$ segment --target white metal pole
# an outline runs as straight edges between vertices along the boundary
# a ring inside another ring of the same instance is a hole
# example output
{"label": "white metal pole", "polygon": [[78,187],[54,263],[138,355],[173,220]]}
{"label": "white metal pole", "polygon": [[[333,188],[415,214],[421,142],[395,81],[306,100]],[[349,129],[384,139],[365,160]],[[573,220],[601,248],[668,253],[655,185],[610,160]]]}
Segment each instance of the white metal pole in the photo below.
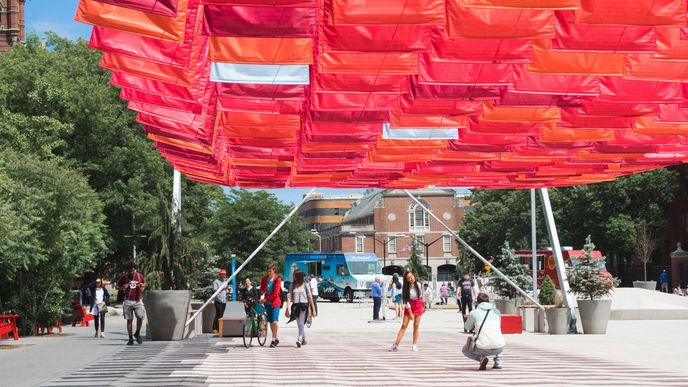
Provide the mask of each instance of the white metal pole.
{"label": "white metal pole", "polygon": [[449,227],[408,191],[405,188],[403,191],[441,225],[456,239],[461,243],[461,245],[478,258],[486,265],[490,267],[494,273],[500,276],[526,298],[530,300],[530,301],[544,311],[544,307],[528,293],[522,289],[509,278],[506,276],[474,249],[461,238]]}
{"label": "white metal pole", "polygon": [[303,197],[302,201],[292,209],[292,210],[282,221],[247,258],[218,289],[199,309],[186,323],[185,326],[188,326],[217,296],[222,290],[257,254],[288,221],[292,217],[311,194],[315,191],[317,187],[313,187],[309,193]]}
{"label": "white metal pole", "polygon": [[577,320],[576,311],[577,303],[575,297],[570,292],[570,288],[566,274],[564,261],[556,226],[547,188],[541,188],[540,192],[546,224],[552,245],[553,255],[554,255],[560,288],[563,294],[566,306],[569,310],[570,316],[569,333],[577,333]]}
{"label": "white metal pole", "polygon": [[173,219],[172,221],[176,228],[177,232],[181,232],[181,224],[179,221],[179,217],[181,210],[181,174],[178,170],[174,169],[173,176],[172,208]]}
{"label": "white metal pole", "polygon": [[530,189],[531,209],[531,224],[532,260],[531,264],[532,268],[532,275],[533,297],[537,298],[538,294],[537,287],[537,271],[538,267],[537,260],[537,251],[536,210],[536,194],[535,189]]}

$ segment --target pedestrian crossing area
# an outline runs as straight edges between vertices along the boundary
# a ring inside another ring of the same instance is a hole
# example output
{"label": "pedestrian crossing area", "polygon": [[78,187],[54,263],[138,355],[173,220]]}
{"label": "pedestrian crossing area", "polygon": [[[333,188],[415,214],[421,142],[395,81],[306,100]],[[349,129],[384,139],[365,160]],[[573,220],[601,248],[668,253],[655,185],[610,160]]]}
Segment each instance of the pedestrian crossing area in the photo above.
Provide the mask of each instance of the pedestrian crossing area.
{"label": "pedestrian crossing area", "polygon": [[688,385],[688,375],[684,373],[673,374],[582,354],[569,354],[522,344],[509,344],[504,353],[504,368],[500,370],[491,369],[492,359],[486,371],[477,371],[478,363],[464,357],[460,351],[466,336],[438,331],[423,331],[418,352],[411,352],[410,331],[398,352],[388,352],[392,337],[385,333],[367,331],[363,332],[320,331],[307,337],[308,344],[300,349],[285,337],[277,348],[259,347],[244,348],[241,339],[218,338],[206,335],[181,342],[146,342],[142,345],[125,346],[113,357],[94,361],[93,365],[69,373],[44,385],[49,386],[73,386],[90,385],[113,386],[169,386],[173,385],[196,386],[314,385],[355,386],[417,385],[438,386],[477,385],[502,386],[528,385],[551,386],[684,386]]}

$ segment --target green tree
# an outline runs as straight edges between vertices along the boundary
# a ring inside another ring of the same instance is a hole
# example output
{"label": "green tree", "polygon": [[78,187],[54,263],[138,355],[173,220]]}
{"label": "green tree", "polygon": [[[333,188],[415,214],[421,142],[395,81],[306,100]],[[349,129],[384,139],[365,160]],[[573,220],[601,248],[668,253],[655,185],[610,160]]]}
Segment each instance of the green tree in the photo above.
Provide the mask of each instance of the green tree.
{"label": "green tree", "polygon": [[411,251],[411,255],[406,266],[406,270],[411,271],[415,275],[418,280],[422,281],[426,281],[431,279],[430,272],[426,266],[422,263],[419,244],[415,243]]}
{"label": "green tree", "polygon": [[[527,275],[527,265],[521,263],[520,257],[517,256],[506,240],[501,247],[501,253],[495,257],[495,265],[500,271],[523,290],[527,290],[532,282],[532,278]],[[496,294],[507,299],[515,299],[521,294],[503,278],[497,275],[493,275],[490,283],[494,288]]]}
{"label": "green tree", "polygon": [[[293,207],[282,203],[273,195],[262,190],[254,191],[239,189],[232,189],[226,197],[217,203],[217,210],[209,222],[208,229],[208,239],[213,251],[228,263],[231,254],[236,254],[238,265],[242,263],[282,220],[290,212]],[[258,276],[264,273],[266,265],[271,262],[278,265],[278,272],[280,274],[286,253],[306,251],[312,246],[312,235],[306,229],[300,217],[294,215],[250,263],[242,275],[249,275]]]}
{"label": "green tree", "polygon": [[31,333],[36,323],[46,324],[61,317],[69,289],[74,278],[93,266],[97,258],[106,252],[102,208],[102,204],[97,195],[88,185],[86,178],[78,172],[60,165],[57,161],[41,160],[35,156],[20,154],[5,148],[0,154],[0,222],[5,228],[0,236],[0,281],[3,285],[0,291],[0,295],[6,306],[17,311],[23,317],[20,321],[22,331]]}
{"label": "green tree", "polygon": [[606,258],[594,259],[592,253],[595,248],[590,236],[587,236],[582,255],[578,257],[571,258],[571,266],[566,270],[571,292],[586,299],[593,300],[608,296],[619,283],[618,279],[614,278],[604,271],[605,263]]}
{"label": "green tree", "polygon": [[549,275],[546,275],[543,280],[538,295],[538,299],[541,305],[554,305],[557,294],[557,291],[555,286]]}

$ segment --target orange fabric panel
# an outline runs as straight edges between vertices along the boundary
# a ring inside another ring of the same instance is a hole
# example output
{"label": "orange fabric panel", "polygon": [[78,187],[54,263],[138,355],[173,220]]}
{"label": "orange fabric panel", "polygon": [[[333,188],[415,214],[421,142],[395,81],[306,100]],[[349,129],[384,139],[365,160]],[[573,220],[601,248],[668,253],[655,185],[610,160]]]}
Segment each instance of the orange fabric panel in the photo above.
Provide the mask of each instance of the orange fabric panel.
{"label": "orange fabric panel", "polygon": [[228,37],[212,36],[210,40],[209,59],[214,62],[224,62],[254,64],[313,64],[313,40],[309,38],[284,38]]}
{"label": "orange fabric panel", "polygon": [[300,115],[292,114],[267,114],[247,112],[236,112],[224,111],[222,114],[222,121],[224,126],[243,127],[254,127],[259,126],[264,127],[268,127],[276,129],[281,129],[298,130],[300,127]]}
{"label": "orange fabric panel", "polygon": [[636,26],[683,26],[686,22],[686,0],[581,0],[581,9],[576,12],[576,23]]}
{"label": "orange fabric panel", "polygon": [[533,62],[525,67],[528,72],[541,73],[579,75],[622,75],[624,71],[625,56],[622,54],[598,53],[588,52],[573,52],[551,51],[548,48],[548,41],[544,40],[539,40],[534,42],[533,47]]}
{"label": "orange fabric panel", "polygon": [[684,135],[688,134],[688,124],[680,124],[658,123],[654,122],[652,116],[646,116],[642,117],[637,117],[634,122],[634,128],[630,131],[635,134],[656,135]]}
{"label": "orange fabric panel", "polygon": [[436,160],[453,161],[481,161],[500,160],[500,154],[498,153],[479,152],[463,151],[458,151],[444,150],[439,152],[438,156],[435,158]]}
{"label": "orange fabric panel", "polygon": [[644,153],[599,153],[591,152],[586,150],[578,151],[577,157],[578,159],[585,160],[602,161],[618,159],[633,159],[643,157]]}
{"label": "orange fabric panel", "polygon": [[390,124],[392,128],[453,128],[458,127],[465,128],[468,124],[468,120],[467,116],[425,116],[405,115],[397,111],[392,111],[390,114]]}
{"label": "orange fabric panel", "polygon": [[194,69],[181,68],[143,60],[136,58],[126,57],[119,55],[103,52],[100,64],[100,66],[110,70],[143,77],[149,79],[162,81],[168,83],[190,87],[194,85],[195,73]]}
{"label": "orange fabric panel", "polygon": [[513,38],[553,38],[555,34],[554,21],[554,12],[546,10],[508,9],[473,8],[460,6],[458,1],[447,1],[447,34],[451,37],[506,39]]}
{"label": "orange fabric panel", "polygon": [[371,52],[367,53],[359,52],[322,52],[319,57],[319,70],[323,73],[358,74],[368,74],[411,75],[417,74],[419,69],[418,53],[400,52],[381,52],[377,53]]}
{"label": "orange fabric panel", "polygon": [[659,27],[655,29],[656,41],[656,50],[654,55],[654,59],[665,60],[688,60],[688,40],[681,39],[681,29],[678,28]]}
{"label": "orange fabric panel", "polygon": [[129,32],[158,39],[182,43],[184,38],[185,25],[188,7],[188,0],[179,0],[176,17],[167,17],[112,5],[94,0],[80,0],[76,15],[75,20],[85,23]]}
{"label": "orange fabric panel", "polygon": [[551,129],[543,128],[540,139],[545,142],[568,142],[591,141],[610,141],[615,139],[615,131],[606,129],[564,129],[560,128],[556,129]]}
{"label": "orange fabric panel", "polygon": [[682,82],[688,79],[688,61],[679,61],[657,60],[653,60],[653,54],[636,54],[632,55],[627,55],[624,72],[624,78],[643,80],[652,80],[676,82]]}
{"label": "orange fabric panel", "polygon": [[176,139],[161,135],[148,133],[147,137],[153,141],[160,142],[186,149],[192,150],[196,152],[208,154],[213,155],[213,150],[211,147],[205,146],[199,144],[187,142],[182,140]]}
{"label": "orange fabric panel", "polygon": [[484,121],[511,122],[536,122],[559,121],[561,116],[560,108],[554,107],[516,107],[496,106],[490,101],[486,101],[484,104],[483,115],[479,118]]}
{"label": "orange fabric panel", "polygon": [[385,148],[394,150],[395,153],[403,153],[409,156],[408,148],[413,149],[414,152],[429,153],[434,152],[433,148],[445,148],[448,144],[448,140],[402,140],[378,138],[376,148],[380,149]]}
{"label": "orange fabric panel", "polygon": [[374,162],[413,162],[430,161],[434,158],[434,154],[415,154],[411,155],[407,152],[406,154],[385,154],[375,153],[368,156],[368,160]]}
{"label": "orange fabric panel", "polygon": [[232,158],[231,162],[233,165],[246,166],[276,167],[285,168],[290,168],[293,166],[293,162],[287,161],[283,161],[264,159],[244,159]]}
{"label": "orange fabric panel", "polygon": [[561,162],[565,161],[570,157],[564,156],[524,156],[511,154],[507,153],[503,153],[500,160],[510,162],[533,163],[548,163]]}
{"label": "orange fabric panel", "polygon": [[459,0],[462,6],[467,7],[500,8],[519,8],[542,9],[558,10],[569,9],[576,9],[580,8],[581,0]]}
{"label": "orange fabric panel", "polygon": [[445,23],[445,0],[387,0],[381,1],[359,0],[332,0],[332,17],[335,25],[403,25],[407,24],[414,25],[437,25]]}

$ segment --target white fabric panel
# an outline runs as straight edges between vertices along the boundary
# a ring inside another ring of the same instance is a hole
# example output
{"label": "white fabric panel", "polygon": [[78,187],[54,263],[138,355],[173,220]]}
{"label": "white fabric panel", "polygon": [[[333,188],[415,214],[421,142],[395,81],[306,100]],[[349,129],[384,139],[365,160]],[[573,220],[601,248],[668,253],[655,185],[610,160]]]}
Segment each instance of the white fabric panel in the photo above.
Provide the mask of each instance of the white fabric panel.
{"label": "white fabric panel", "polygon": [[458,139],[458,128],[391,128],[390,123],[383,123],[383,139],[410,140],[454,140]]}
{"label": "white fabric panel", "polygon": [[268,65],[246,64],[224,63],[212,63],[210,80],[214,82],[236,83],[249,84],[309,84],[309,65]]}

